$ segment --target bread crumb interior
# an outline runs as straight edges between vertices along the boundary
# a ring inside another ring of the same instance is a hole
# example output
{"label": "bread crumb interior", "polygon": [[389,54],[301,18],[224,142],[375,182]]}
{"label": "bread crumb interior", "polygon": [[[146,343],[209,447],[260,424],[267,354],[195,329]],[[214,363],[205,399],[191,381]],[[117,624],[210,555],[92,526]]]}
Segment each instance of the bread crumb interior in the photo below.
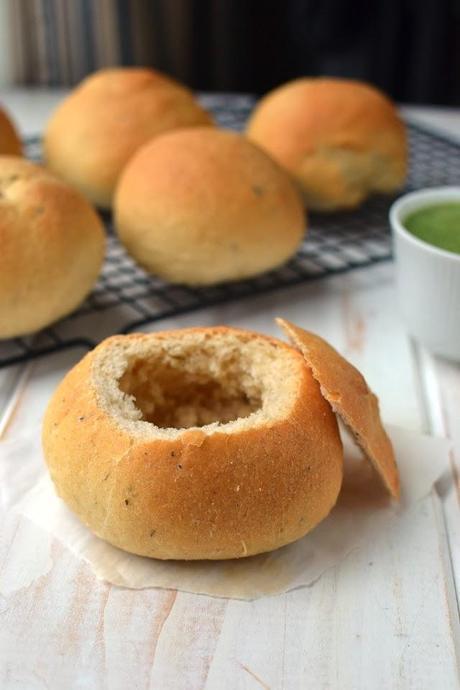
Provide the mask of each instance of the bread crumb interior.
{"label": "bread crumb interior", "polygon": [[213,376],[208,367],[204,354],[203,359],[198,371],[188,371],[183,360],[177,359],[173,362],[165,362],[163,357],[144,360],[135,358],[129,362],[128,369],[120,380],[119,387],[126,394],[133,397],[135,406],[141,411],[143,420],[152,423],[161,428],[183,428],[200,427],[218,422],[224,424],[236,419],[246,417],[261,407],[261,390],[255,384],[246,391],[240,382],[242,378],[241,363],[238,359],[228,360],[218,376]]}
{"label": "bread crumb interior", "polygon": [[294,349],[267,338],[235,330],[204,329],[169,333],[166,337],[144,336],[114,337],[109,346],[101,349],[93,363],[93,375],[100,405],[113,415],[122,426],[129,428],[129,433],[174,438],[186,429],[199,428],[209,434],[221,429],[230,434],[283,417],[296,399],[303,360]]}

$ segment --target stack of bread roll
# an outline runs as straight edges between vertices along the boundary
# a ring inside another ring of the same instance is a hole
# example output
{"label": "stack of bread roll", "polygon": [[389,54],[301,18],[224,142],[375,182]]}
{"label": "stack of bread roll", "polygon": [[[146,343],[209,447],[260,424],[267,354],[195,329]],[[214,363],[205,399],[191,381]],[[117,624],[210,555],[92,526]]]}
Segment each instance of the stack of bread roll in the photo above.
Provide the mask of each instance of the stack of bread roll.
{"label": "stack of bread roll", "polygon": [[[201,286],[246,278],[278,266],[295,253],[305,233],[305,202],[312,209],[331,210],[356,206],[372,192],[391,192],[403,182],[406,163],[405,132],[392,104],[373,88],[353,82],[320,79],[295,81],[268,95],[256,108],[245,135],[219,130],[185,87],[150,69],[106,69],[86,79],[60,106],[49,122],[44,142],[46,168],[22,159],[19,137],[7,116],[0,111],[0,339],[23,335],[40,329],[74,310],[94,286],[103,261],[105,238],[102,221],[92,205],[113,210],[119,238],[140,266],[169,281]],[[342,483],[343,453],[335,413],[347,424],[393,498],[399,497],[399,477],[391,444],[380,421],[378,402],[360,373],[319,337],[281,319],[280,324],[293,345],[255,333],[223,327],[110,337],[85,357],[62,381],[48,407],[43,430],[44,454],[58,493],[82,521],[101,538],[134,554],[164,559],[229,559],[270,551],[302,537],[323,520],[334,506]]]}
{"label": "stack of bread roll", "polygon": [[362,83],[335,79],[300,79],[280,87],[261,100],[248,123],[246,135],[220,130],[186,87],[150,68],[119,68],[102,70],[84,80],[60,105],[49,121],[43,141],[46,169],[13,158],[21,154],[21,143],[8,117],[0,111],[0,217],[0,232],[8,247],[0,277],[0,338],[26,334],[45,326],[73,310],[91,290],[101,266],[104,243],[100,222],[89,204],[113,211],[119,238],[133,258],[148,271],[176,284],[204,285],[247,278],[279,266],[294,255],[304,237],[306,225],[305,208],[328,211],[355,207],[373,192],[392,192],[403,183],[406,170],[406,141],[404,127],[392,103],[377,90]]}

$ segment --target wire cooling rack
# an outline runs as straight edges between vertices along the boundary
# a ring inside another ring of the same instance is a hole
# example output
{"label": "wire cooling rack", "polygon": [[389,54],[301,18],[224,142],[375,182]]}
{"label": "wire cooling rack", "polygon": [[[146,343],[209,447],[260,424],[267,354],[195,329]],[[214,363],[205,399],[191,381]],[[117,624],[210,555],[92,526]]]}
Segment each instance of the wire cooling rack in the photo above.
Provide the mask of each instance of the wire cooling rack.
{"label": "wire cooling rack", "polygon": [[[231,301],[371,265],[391,258],[391,245],[387,216],[393,197],[375,197],[354,212],[310,216],[307,237],[294,258],[281,268],[249,280],[200,288],[171,285],[147,274],[132,261],[117,240],[112,230],[110,218],[105,218],[108,234],[108,251],[102,274],[92,293],[78,310],[68,317],[39,333],[29,337],[0,341],[0,367],[26,361],[32,358],[73,346],[92,347],[109,334],[129,332],[149,323],[209,306]],[[409,125],[410,157],[410,170],[406,190],[442,185],[460,183],[460,144],[414,125]],[[220,125],[238,130],[242,128],[254,103],[253,97],[242,95],[203,95],[200,100],[214,115]],[[28,156],[34,159],[40,159],[40,140],[36,138],[26,141]]]}

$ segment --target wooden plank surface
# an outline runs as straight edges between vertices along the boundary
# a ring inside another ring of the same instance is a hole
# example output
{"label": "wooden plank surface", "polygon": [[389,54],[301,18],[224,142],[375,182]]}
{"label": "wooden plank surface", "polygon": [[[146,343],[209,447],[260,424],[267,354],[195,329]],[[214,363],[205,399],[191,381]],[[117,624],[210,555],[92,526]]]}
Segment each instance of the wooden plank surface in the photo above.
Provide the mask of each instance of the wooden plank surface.
{"label": "wooden plank surface", "polygon": [[[458,619],[446,555],[446,539],[434,495],[419,503],[398,530],[392,530],[323,575],[312,587],[253,602],[228,601],[187,594],[153,590],[138,592],[115,588],[95,580],[88,566],[77,561],[66,549],[30,524],[13,516],[5,516],[0,555],[0,578],[2,625],[0,632],[0,688],[159,688],[163,689],[228,688],[458,688],[456,651]],[[380,395],[388,419],[416,429],[424,423],[412,347],[393,308],[392,267],[388,265],[196,314],[167,323],[176,326],[197,323],[228,323],[274,333],[271,317],[279,313],[323,334],[360,366]],[[22,382],[5,428],[5,437],[14,437],[28,424],[38,423],[54,385],[81,353],[73,350],[33,363]]]}
{"label": "wooden plank surface", "polygon": [[[404,426],[450,436],[455,443],[450,472],[439,484],[437,492],[418,504],[401,525],[324,574],[312,587],[253,602],[228,601],[170,591],[133,591],[118,589],[96,580],[89,569],[51,537],[14,515],[1,515],[0,557],[0,689],[160,689],[328,689],[458,688],[459,619],[456,592],[460,590],[460,367],[430,357],[409,340],[398,317],[391,265],[385,265],[166,322],[160,326],[227,323],[278,335],[271,317],[281,315],[322,334],[361,368],[380,397],[385,420]],[[0,373],[0,410],[4,411],[0,429],[6,439],[21,433],[25,426],[39,423],[48,399],[57,382],[82,353],[74,350]],[[59,94],[14,91],[6,99],[27,133],[39,132]],[[458,122],[451,115],[419,111],[417,116],[460,132]]]}

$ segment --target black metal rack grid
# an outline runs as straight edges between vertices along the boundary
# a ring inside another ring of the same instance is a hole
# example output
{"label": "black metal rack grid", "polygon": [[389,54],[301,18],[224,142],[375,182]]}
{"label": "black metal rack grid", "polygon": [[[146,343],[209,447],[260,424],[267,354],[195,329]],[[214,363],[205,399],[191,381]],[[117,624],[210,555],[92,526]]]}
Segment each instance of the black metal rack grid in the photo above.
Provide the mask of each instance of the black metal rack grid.
{"label": "black metal rack grid", "polygon": [[[109,218],[105,218],[108,232],[108,251],[102,273],[92,293],[78,310],[61,321],[35,335],[0,342],[0,368],[73,346],[92,347],[103,338],[113,333],[126,333],[149,323],[202,308],[368,266],[391,258],[391,245],[388,221],[388,211],[393,199],[388,197],[375,197],[354,212],[310,216],[307,236],[296,256],[281,268],[249,280],[209,287],[195,288],[168,284],[147,274],[132,261],[114,235]],[[409,128],[410,154],[410,170],[406,190],[460,183],[460,144],[411,124]],[[214,114],[220,125],[238,130],[242,128],[254,102],[251,96],[226,95],[210,96],[202,95],[201,100]],[[28,155],[36,160],[40,157],[40,143],[37,137],[26,142]]]}

